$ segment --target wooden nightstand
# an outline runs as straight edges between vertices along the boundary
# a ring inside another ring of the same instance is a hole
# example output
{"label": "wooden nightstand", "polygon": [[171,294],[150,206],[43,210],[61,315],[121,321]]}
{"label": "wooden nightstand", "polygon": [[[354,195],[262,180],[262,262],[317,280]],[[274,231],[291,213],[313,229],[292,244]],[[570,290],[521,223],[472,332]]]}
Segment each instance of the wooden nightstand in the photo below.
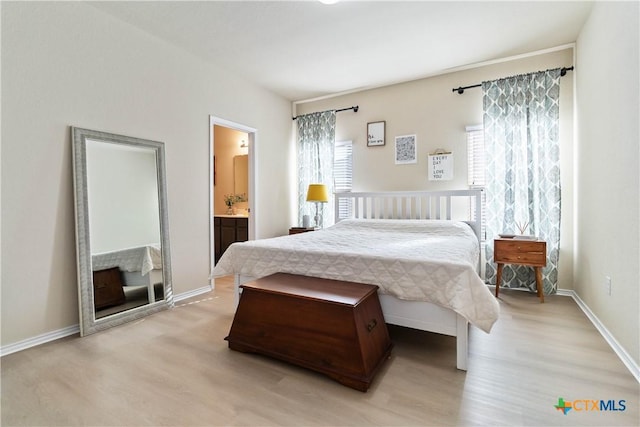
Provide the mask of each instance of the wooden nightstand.
{"label": "wooden nightstand", "polygon": [[291,227],[289,230],[289,235],[307,232],[314,231],[315,231],[315,228],[313,227],[306,227],[308,228],[302,227]]}
{"label": "wooden nightstand", "polygon": [[497,264],[497,274],[495,295],[498,297],[502,273],[504,264],[514,264],[534,267],[536,280],[537,293],[541,302],[544,302],[544,296],[542,284],[542,278],[541,267],[546,266],[546,242],[542,240],[505,239],[501,238],[499,239],[494,239],[494,260]]}

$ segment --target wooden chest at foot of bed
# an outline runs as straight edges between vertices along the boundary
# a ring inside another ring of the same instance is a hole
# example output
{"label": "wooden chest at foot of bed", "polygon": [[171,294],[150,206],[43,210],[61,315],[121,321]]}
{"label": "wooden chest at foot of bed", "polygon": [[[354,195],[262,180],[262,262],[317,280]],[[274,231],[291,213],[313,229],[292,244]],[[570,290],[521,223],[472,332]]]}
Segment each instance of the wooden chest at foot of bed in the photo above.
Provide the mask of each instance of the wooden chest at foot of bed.
{"label": "wooden chest at foot of bed", "polygon": [[231,349],[244,352],[254,352],[272,357],[323,373],[345,385],[361,391],[366,391],[377,372],[390,354],[392,346],[377,295],[377,286],[280,273],[242,285],[242,295],[227,340]]}

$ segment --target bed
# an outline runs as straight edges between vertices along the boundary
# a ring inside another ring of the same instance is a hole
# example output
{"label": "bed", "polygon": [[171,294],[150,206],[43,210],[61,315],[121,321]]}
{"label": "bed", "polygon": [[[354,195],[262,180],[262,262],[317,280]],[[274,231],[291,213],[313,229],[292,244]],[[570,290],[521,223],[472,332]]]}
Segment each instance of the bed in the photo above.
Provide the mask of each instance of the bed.
{"label": "bed", "polygon": [[115,267],[118,267],[122,273],[124,285],[130,287],[146,287],[149,302],[155,302],[156,298],[154,288],[155,284],[163,282],[161,249],[159,244],[150,244],[141,246],[99,253],[92,255],[92,267],[93,271],[103,270]]}
{"label": "bed", "polygon": [[[499,314],[499,305],[478,274],[480,247],[481,219],[480,191],[472,190],[434,192],[336,193],[336,224],[323,230],[287,236],[237,243],[230,246],[212,271],[212,277],[234,274],[237,304],[241,284],[278,272],[378,285],[383,314],[387,323],[456,337],[457,347],[456,368],[466,371],[467,365],[469,322],[488,333]],[[340,218],[345,206],[349,206],[350,218]]]}

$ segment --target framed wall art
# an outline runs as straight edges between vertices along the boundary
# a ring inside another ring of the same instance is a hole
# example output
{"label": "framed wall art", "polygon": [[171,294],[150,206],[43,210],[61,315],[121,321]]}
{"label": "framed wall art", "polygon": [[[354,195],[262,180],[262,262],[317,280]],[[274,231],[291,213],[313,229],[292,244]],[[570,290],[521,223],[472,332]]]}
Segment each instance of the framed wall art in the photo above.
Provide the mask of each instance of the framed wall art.
{"label": "framed wall art", "polygon": [[385,121],[379,121],[377,122],[373,122],[367,123],[367,146],[385,146]]}
{"label": "framed wall art", "polygon": [[416,135],[406,135],[402,136],[395,137],[395,164],[412,164],[417,163],[417,150]]}

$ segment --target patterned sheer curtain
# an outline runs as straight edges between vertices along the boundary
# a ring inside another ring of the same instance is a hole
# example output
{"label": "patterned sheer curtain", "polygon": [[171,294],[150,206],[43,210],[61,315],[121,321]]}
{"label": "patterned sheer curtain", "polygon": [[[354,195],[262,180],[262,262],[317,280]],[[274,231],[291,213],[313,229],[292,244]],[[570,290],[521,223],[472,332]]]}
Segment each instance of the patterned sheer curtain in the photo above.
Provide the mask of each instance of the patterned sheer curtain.
{"label": "patterned sheer curtain", "polygon": [[309,114],[297,117],[298,131],[298,151],[297,155],[298,179],[298,225],[302,227],[303,215],[309,215],[313,222],[316,207],[314,203],[306,201],[308,185],[314,183],[326,185],[330,196],[329,203],[320,203],[321,222],[318,226],[325,227],[334,223],[333,196],[334,189],[333,174],[333,165],[335,141],[335,134],[336,114],[335,110]]}
{"label": "patterned sheer curtain", "polygon": [[[561,199],[559,152],[559,90],[560,68],[482,83],[484,135],[486,155],[486,227],[487,233],[486,256],[486,278],[489,283],[496,284],[496,267],[493,261],[493,239],[500,233],[519,234],[518,225],[529,224],[524,234],[535,235],[547,242],[547,265],[543,270],[544,294],[555,293],[557,285],[560,231]],[[535,292],[535,276],[531,267],[504,265],[501,285],[513,288],[527,288]]]}

